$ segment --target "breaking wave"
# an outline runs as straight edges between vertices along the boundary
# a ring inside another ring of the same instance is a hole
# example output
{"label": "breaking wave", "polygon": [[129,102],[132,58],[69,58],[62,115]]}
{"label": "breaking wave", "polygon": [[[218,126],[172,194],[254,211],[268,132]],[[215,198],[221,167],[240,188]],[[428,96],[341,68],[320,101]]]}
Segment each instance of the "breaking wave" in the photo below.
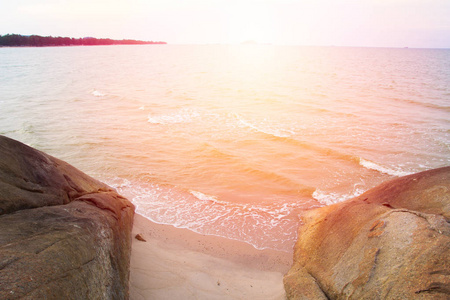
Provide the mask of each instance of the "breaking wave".
{"label": "breaking wave", "polygon": [[129,180],[122,178],[103,180],[111,186],[117,189],[119,193],[131,200],[136,207],[137,212],[155,223],[172,225],[179,228],[186,228],[201,234],[214,235],[247,242],[258,249],[269,248],[289,252],[296,239],[296,233],[298,225],[298,216],[301,211],[314,207],[313,198],[309,203],[304,201],[294,202],[277,201],[269,204],[256,203],[233,203],[220,200],[219,197],[192,190],[187,191],[173,186]]}
{"label": "breaking wave", "polygon": [[266,126],[256,125],[244,119],[238,114],[234,114],[234,115],[239,122],[245,126],[250,128],[258,132],[277,137],[284,138],[290,137],[295,133],[293,130],[280,128],[275,128],[270,126]]}
{"label": "breaking wave", "polygon": [[394,169],[377,164],[368,160],[367,160],[360,158],[360,162],[359,160],[360,165],[368,169],[376,170],[377,171],[388,175],[400,177],[412,174],[414,172],[410,172],[399,170]]}
{"label": "breaking wave", "polygon": [[365,190],[359,188],[355,188],[351,193],[345,194],[341,194],[333,192],[325,192],[319,189],[316,189],[313,194],[313,198],[317,200],[320,203],[327,206],[330,205],[342,202],[344,201],[358,196],[365,192]]}
{"label": "breaking wave", "polygon": [[91,94],[96,97],[103,97],[107,95],[97,90],[94,90]]}

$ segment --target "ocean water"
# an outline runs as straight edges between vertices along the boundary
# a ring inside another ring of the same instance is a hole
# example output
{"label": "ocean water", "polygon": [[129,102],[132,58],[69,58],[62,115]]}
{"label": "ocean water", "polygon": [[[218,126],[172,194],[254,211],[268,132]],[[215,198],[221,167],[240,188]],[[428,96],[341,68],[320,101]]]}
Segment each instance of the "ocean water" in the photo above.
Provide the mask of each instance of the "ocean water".
{"label": "ocean water", "polygon": [[450,165],[450,49],[410,49],[311,47],[256,45],[227,46],[223,45],[150,45],[139,46],[50,47],[42,48],[0,48],[0,134],[16,139],[68,162],[90,175],[111,185],[135,204],[139,213],[155,222],[185,228],[204,234],[217,235],[248,242],[259,249],[268,248],[290,251],[294,243],[301,214],[310,209],[339,202],[358,195],[384,181],[412,173]]}

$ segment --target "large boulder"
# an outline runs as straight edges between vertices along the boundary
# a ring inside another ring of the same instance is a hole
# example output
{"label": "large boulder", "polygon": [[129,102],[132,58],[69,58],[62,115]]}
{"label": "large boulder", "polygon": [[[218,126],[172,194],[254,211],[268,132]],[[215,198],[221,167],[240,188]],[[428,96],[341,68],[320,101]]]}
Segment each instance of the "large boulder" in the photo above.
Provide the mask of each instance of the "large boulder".
{"label": "large boulder", "polygon": [[126,199],[117,194],[113,189],[83,173],[65,162],[6,137],[0,135],[0,299],[128,299],[129,266],[131,250],[131,234],[134,212],[134,206]]}
{"label": "large boulder", "polygon": [[289,299],[450,299],[450,167],[445,167],[399,178],[383,184],[351,200],[307,212],[303,217],[294,251],[294,263],[291,269],[284,277],[285,288]]}

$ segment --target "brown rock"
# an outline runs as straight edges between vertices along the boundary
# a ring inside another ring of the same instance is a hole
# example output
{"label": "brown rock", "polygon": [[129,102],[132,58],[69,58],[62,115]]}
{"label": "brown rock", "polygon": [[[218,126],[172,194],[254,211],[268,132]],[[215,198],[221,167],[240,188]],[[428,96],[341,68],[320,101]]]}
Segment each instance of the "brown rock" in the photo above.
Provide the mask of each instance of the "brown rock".
{"label": "brown rock", "polygon": [[358,197],[345,202],[307,212],[302,218],[304,225],[299,228],[299,235],[294,254],[294,264],[284,279],[288,299],[450,299],[450,166],[399,178],[383,184]]}
{"label": "brown rock", "polygon": [[0,299],[128,299],[129,262],[131,247],[131,232],[134,209],[132,204],[106,185],[92,178],[66,163],[11,139],[0,136]]}
{"label": "brown rock", "polygon": [[146,242],[146,239],[141,235],[143,234],[138,234],[134,237],[138,240],[141,241]]}

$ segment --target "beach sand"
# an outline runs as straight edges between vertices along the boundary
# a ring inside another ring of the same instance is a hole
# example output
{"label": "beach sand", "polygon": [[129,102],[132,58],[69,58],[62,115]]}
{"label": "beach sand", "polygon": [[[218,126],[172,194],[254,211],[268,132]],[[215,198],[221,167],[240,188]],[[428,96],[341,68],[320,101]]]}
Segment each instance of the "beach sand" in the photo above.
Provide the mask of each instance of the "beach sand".
{"label": "beach sand", "polygon": [[[292,253],[270,250],[258,250],[246,243],[214,236],[208,236],[195,233],[186,229],[180,229],[172,226],[153,223],[140,215],[136,214],[134,219],[130,281],[130,300],[154,299],[285,299],[285,293],[282,280],[283,276],[291,266],[292,260]],[[147,242],[140,241],[135,238],[136,234],[141,234]]]}

